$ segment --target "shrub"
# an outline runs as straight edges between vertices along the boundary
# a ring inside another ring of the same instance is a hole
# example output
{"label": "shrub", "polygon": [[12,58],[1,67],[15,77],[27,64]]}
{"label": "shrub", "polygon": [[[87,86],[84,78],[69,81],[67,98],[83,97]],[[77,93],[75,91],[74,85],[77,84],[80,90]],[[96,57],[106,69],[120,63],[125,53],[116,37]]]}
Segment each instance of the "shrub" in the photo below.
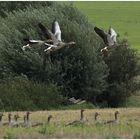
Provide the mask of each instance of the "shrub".
{"label": "shrub", "polygon": [[113,48],[109,51],[109,56],[104,58],[106,63],[108,66],[110,71],[109,74],[107,81],[108,81],[108,86],[107,90],[97,99],[107,101],[107,105],[114,107],[116,107],[120,105],[122,105],[122,103],[126,101],[126,99],[135,93],[139,88],[139,84],[140,84],[136,78],[135,77],[140,74],[138,73],[140,72],[139,57],[136,50],[130,48],[125,46],[124,42],[121,43],[121,44]]}
{"label": "shrub", "polygon": [[[98,53],[98,49],[103,46],[97,38],[94,32],[94,28],[82,14],[75,8],[71,5],[61,5],[56,2],[51,7],[45,6],[47,7],[41,6],[38,10],[32,6],[28,7],[23,11],[21,10],[17,11],[13,11],[13,13],[9,13],[5,19],[1,18],[0,29],[0,78],[5,79],[23,74],[27,76],[29,80],[37,81],[35,82],[39,83],[44,82],[44,84],[40,84],[36,85],[32,84],[32,95],[30,95],[33,101],[37,102],[37,97],[42,95],[44,99],[40,100],[40,107],[46,106],[41,103],[49,99],[44,95],[44,91],[47,90],[51,92],[52,96],[55,95],[53,89],[45,87],[45,83],[49,83],[53,84],[63,87],[63,95],[73,97],[84,98],[88,100],[93,102],[95,96],[99,95],[105,90],[107,85],[105,79],[108,75],[108,71],[107,66]],[[64,48],[47,56],[46,61],[46,70],[43,69],[44,54],[42,48],[34,49],[24,52],[20,49],[24,45],[23,38],[28,36],[33,39],[45,39],[38,26],[39,21],[49,28],[50,28],[55,16],[60,24],[62,32],[62,38],[67,42],[72,41],[76,41],[76,46],[69,48]],[[37,93],[36,88],[41,90]],[[55,87],[51,86],[53,87],[55,91]]]}
{"label": "shrub", "polygon": [[62,96],[60,94],[60,88],[55,85],[52,84],[38,83],[31,81],[30,81],[25,77],[21,76],[23,77],[16,77],[13,79],[11,79],[6,81],[2,81],[0,84],[0,105],[1,103],[0,108],[2,110],[30,110],[43,109],[47,109],[61,105],[63,100]]}

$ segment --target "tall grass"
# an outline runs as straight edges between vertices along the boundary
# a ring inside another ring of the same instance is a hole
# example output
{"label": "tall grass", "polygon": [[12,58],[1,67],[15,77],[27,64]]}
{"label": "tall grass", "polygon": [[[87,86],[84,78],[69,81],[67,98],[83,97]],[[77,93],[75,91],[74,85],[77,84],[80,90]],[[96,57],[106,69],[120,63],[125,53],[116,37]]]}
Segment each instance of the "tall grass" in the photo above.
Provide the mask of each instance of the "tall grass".
{"label": "tall grass", "polygon": [[[44,122],[44,124],[45,125],[32,128],[31,127],[27,128],[15,128],[1,127],[0,132],[0,138],[81,138],[79,139],[86,138],[135,138],[139,138],[140,130],[140,109],[138,108],[121,108],[115,109],[86,109],[84,114],[85,118],[87,121],[82,125],[66,126],[66,124],[75,120],[78,120],[80,115],[80,110],[76,110],[54,111],[40,111],[32,112],[31,117],[31,123]],[[118,109],[120,113],[119,118],[119,123],[115,124],[110,124],[104,125],[103,123],[107,121],[107,120],[111,120],[114,119],[114,112]],[[100,116],[97,125],[94,121],[94,114],[96,111],[100,113]],[[53,116],[52,120],[49,125],[48,123],[47,125],[47,118],[50,114]],[[22,112],[18,112],[21,117],[19,121],[22,122],[22,117],[24,113]],[[4,120],[5,122],[7,119],[7,113],[5,113]],[[13,115],[17,112],[12,112]]]}

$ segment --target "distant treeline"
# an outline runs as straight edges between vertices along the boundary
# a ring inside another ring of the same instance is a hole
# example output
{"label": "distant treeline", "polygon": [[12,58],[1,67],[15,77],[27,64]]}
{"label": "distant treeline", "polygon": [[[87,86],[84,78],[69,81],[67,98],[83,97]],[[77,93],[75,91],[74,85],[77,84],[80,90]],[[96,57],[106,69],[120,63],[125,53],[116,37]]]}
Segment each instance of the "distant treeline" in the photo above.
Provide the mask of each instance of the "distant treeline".
{"label": "distant treeline", "polygon": [[[59,4],[59,2],[10,2],[0,2],[0,57],[0,109],[11,110],[43,109],[56,108],[63,105],[67,105],[67,98],[72,97],[84,99],[96,105],[103,107],[109,106],[112,107],[116,107],[120,105],[139,88],[139,83],[134,79],[139,73],[140,68],[139,63],[139,59],[136,51],[131,48],[126,48],[122,40],[117,48],[111,48],[107,57],[102,57],[100,50],[104,45],[100,38],[94,33],[94,25],[90,24],[87,18],[83,15],[71,4]],[[37,39],[46,40],[39,28],[38,23],[40,22],[51,29],[52,22],[55,18],[59,21],[62,32],[62,37],[64,41],[75,41],[76,45],[73,47],[61,49],[48,55],[43,52],[43,48],[30,49],[26,51],[22,51],[21,47],[25,45],[23,39],[24,38],[30,37],[30,39]]]}

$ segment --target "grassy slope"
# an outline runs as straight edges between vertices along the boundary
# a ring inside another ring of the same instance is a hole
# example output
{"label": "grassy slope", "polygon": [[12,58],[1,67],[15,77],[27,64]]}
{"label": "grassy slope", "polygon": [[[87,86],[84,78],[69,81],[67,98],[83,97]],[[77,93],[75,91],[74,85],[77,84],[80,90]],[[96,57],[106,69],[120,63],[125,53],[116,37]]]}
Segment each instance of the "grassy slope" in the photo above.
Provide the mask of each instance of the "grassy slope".
{"label": "grassy slope", "polygon": [[[0,138],[140,138],[140,109],[138,108],[120,108],[116,109],[86,109],[84,113],[85,119],[89,120],[83,125],[72,126],[68,126],[66,127],[65,125],[75,120],[78,120],[80,115],[80,111],[79,110],[75,110],[53,111],[42,111],[32,112],[31,117],[31,121],[32,123],[41,122],[46,122],[49,114],[53,115],[52,121],[51,121],[50,125],[46,124],[48,125],[41,126],[34,128],[15,128],[1,127],[0,130]],[[115,110],[117,110],[120,112],[119,117],[119,123],[117,124],[104,125],[103,123],[108,120],[110,120],[114,119],[113,115]],[[100,115],[98,120],[99,124],[95,124],[94,119],[94,115],[96,111],[100,113]],[[21,115],[20,121],[23,122],[22,115],[23,117],[23,112],[19,112],[20,117]],[[7,119],[7,115],[5,112],[4,121],[8,120]],[[15,114],[15,111],[14,113],[11,114]]]}
{"label": "grassy slope", "polygon": [[140,2],[97,2],[93,1],[95,2],[74,2],[74,5],[81,10],[81,12],[87,16],[91,22],[92,22],[97,26],[102,28],[105,30],[107,30],[108,29],[110,25],[118,32],[121,38],[123,38],[127,31],[128,37],[128,39],[132,47],[138,49],[140,52],[140,37],[139,39],[140,31],[140,8]]}

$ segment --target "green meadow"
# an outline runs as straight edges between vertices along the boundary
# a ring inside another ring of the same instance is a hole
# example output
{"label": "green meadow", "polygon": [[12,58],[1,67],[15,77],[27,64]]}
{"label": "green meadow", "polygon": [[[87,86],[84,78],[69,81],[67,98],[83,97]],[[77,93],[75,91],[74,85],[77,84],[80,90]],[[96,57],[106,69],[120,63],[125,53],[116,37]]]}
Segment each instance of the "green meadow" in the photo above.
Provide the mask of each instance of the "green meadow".
{"label": "green meadow", "polygon": [[140,2],[102,2],[97,2],[93,1],[91,2],[87,1],[85,2],[74,2],[74,4],[82,13],[88,17],[89,21],[90,21],[95,25],[105,30],[108,30],[109,26],[111,25],[116,31],[119,35],[120,40],[121,39],[125,38],[128,39],[130,46],[140,51]]}

